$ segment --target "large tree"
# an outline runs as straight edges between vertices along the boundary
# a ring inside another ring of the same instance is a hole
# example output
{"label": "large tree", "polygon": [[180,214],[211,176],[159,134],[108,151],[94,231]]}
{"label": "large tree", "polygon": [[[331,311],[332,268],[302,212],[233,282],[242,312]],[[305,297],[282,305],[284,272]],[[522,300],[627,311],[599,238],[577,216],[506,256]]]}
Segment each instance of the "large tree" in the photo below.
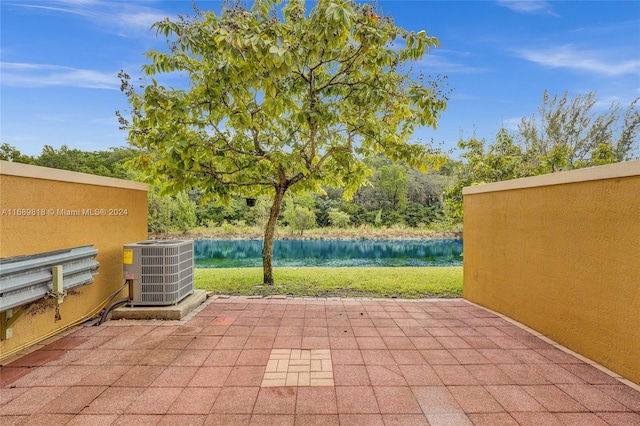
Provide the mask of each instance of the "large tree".
{"label": "large tree", "polygon": [[419,59],[439,42],[422,31],[414,32],[397,27],[390,17],[382,16],[369,4],[360,5],[348,0],[318,0],[309,11],[303,0],[278,1],[256,0],[250,10],[240,5],[224,7],[220,13],[196,11],[195,16],[173,21],[168,18],[153,25],[158,34],[167,38],[167,51],[150,50],[146,55],[150,62],[142,68],[147,76],[169,73],[189,80],[183,87],[166,87],[151,77],[138,86],[122,71],[123,87],[131,106],[131,119],[119,118],[129,133],[130,143],[142,150],[137,163],[151,178],[162,179],[168,192],[199,187],[214,198],[224,199],[233,194],[253,198],[265,193],[271,197],[272,204],[264,235],[264,283],[273,284],[272,245],[277,220],[285,194],[289,191],[319,190],[321,185],[344,187],[347,197],[366,181],[369,172],[362,158],[379,153],[422,169],[443,160],[425,146],[410,140],[417,126],[434,126],[447,101],[436,81],[423,81],[402,65]]}

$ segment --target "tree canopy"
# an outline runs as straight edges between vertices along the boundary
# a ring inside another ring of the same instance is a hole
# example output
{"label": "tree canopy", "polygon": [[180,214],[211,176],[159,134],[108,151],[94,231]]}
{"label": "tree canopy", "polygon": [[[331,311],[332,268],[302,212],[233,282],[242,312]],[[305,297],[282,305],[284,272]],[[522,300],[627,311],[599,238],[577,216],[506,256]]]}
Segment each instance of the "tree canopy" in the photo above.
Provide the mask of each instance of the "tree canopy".
{"label": "tree canopy", "polygon": [[[168,18],[153,25],[158,34],[167,37],[168,49],[164,52],[152,50],[146,54],[150,62],[142,68],[150,80],[137,87],[123,71],[123,88],[131,106],[131,118],[119,116],[133,146],[142,148],[136,164],[152,178],[163,180],[168,193],[197,187],[212,198],[227,199],[233,194],[253,198],[268,194],[273,201],[264,236],[264,283],[273,283],[271,260],[274,231],[285,193],[320,189],[322,185],[341,187],[349,197],[366,181],[369,170],[363,158],[379,153],[424,171],[429,164],[438,166],[444,159],[419,143],[410,143],[417,126],[435,126],[446,104],[446,97],[437,82],[414,78],[404,64],[419,60],[431,48],[438,46],[438,40],[422,31],[412,32],[395,26],[391,18],[380,15],[371,4],[360,5],[350,0],[318,0],[309,11],[302,0],[291,0],[284,5],[268,0],[256,0],[250,10],[238,4],[223,8],[220,14],[196,11],[195,16],[173,21]],[[184,76],[188,80],[184,87],[166,87],[152,77],[168,73]]]}
{"label": "tree canopy", "polygon": [[514,143],[514,139],[506,129],[500,129],[496,137],[496,142],[488,147],[485,152],[485,141],[474,138],[459,141],[458,145],[461,150],[466,150],[461,155],[461,161],[457,166],[456,181],[445,190],[445,203],[447,216],[454,221],[461,221],[463,217],[463,201],[462,192],[464,187],[480,184],[520,178],[529,174],[525,160],[525,154],[520,146]]}
{"label": "tree canopy", "polygon": [[569,98],[567,91],[561,96],[551,95],[545,90],[542,104],[539,108],[539,123],[536,115],[522,119],[517,134],[513,135],[503,128],[498,132],[495,143],[489,145],[485,152],[485,141],[475,138],[459,141],[458,147],[463,150],[456,168],[457,181],[447,189],[445,199],[447,217],[457,221],[462,221],[462,189],[467,186],[613,163],[633,159],[639,151],[640,113],[637,106],[640,98],[634,99],[623,113],[620,103],[612,103],[605,112],[598,114],[594,111],[598,101],[595,91]]}
{"label": "tree canopy", "polygon": [[519,138],[529,155],[529,162],[533,170],[530,174],[540,174],[623,161],[633,158],[638,149],[638,135],[640,131],[640,112],[637,107],[640,97],[633,100],[623,114],[620,103],[612,103],[604,113],[596,113],[598,100],[596,92],[590,92],[584,95],[578,94],[570,98],[567,91],[561,96],[551,94],[546,90],[543,95],[543,102],[539,109],[539,116],[533,115],[528,118],[523,118],[518,129]]}

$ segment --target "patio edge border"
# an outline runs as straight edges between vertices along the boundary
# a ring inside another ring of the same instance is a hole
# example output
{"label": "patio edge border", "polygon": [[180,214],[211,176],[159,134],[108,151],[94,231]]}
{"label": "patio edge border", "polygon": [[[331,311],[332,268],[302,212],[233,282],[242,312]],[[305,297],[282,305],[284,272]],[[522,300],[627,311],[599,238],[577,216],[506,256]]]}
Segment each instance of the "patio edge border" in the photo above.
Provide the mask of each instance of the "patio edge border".
{"label": "patio edge border", "polygon": [[623,377],[617,373],[582,355],[566,347],[535,330],[505,315],[493,310],[465,299],[462,300],[475,307],[481,308],[489,312],[526,331],[546,342],[558,349],[596,368],[606,374],[617,380],[623,384],[628,386],[639,392],[640,392],[640,385],[637,384]]}

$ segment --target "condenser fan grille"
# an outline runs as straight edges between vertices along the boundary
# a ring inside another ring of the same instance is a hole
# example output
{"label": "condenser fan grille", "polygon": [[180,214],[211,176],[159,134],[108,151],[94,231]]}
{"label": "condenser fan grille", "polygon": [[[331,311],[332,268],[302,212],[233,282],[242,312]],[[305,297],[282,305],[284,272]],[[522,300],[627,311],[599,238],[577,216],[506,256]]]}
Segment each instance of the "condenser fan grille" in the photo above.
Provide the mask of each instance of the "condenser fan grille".
{"label": "condenser fan grille", "polygon": [[129,259],[125,253],[125,277],[133,277],[133,290],[132,305],[168,305],[175,304],[194,291],[194,258],[193,241],[173,240],[151,240],[138,243],[128,244],[124,246],[125,252],[130,249],[132,256],[128,265],[127,260]]}

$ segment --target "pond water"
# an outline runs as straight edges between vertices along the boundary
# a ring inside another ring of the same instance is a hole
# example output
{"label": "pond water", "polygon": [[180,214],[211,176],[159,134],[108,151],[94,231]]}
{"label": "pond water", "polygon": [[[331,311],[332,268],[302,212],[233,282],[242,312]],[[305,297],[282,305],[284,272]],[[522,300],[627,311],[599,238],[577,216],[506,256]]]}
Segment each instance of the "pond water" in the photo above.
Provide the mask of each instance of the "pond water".
{"label": "pond water", "polygon": [[[275,240],[274,244],[273,267],[325,266],[332,267],[366,266],[371,267],[424,266],[462,266],[462,240],[455,239],[447,240]],[[201,268],[250,267],[262,267],[263,240],[197,240],[194,247],[195,253],[195,266]]]}

